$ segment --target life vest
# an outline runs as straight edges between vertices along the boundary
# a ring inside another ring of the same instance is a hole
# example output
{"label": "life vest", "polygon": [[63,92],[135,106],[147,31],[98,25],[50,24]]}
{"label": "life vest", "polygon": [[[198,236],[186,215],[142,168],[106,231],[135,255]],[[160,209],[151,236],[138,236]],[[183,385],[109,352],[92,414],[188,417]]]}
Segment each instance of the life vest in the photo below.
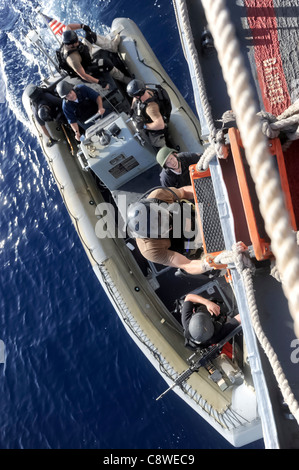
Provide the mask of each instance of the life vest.
{"label": "life vest", "polygon": [[158,104],[160,112],[162,116],[165,123],[167,123],[169,120],[172,108],[171,101],[167,92],[161,85],[155,85],[155,89],[149,88],[146,89],[153,93],[153,96],[142,102],[141,100],[136,100],[133,110],[136,115],[142,118],[145,123],[149,123],[153,121],[148,115],[146,111],[147,105],[152,102],[156,102]]}
{"label": "life vest", "polygon": [[60,49],[56,50],[56,54],[59,66],[59,68],[64,70],[72,77],[78,77],[77,73],[67,64],[67,59],[72,53],[77,52],[80,54],[82,60],[81,63],[82,67],[86,70],[92,65],[92,59],[88,47],[81,42],[79,42],[79,46],[75,49],[70,50],[66,52],[62,43]]}
{"label": "life vest", "polygon": [[[157,97],[158,101],[157,101],[159,106],[161,115],[162,115],[165,122],[169,121],[172,109],[172,106],[170,98],[166,90],[160,85],[155,85],[155,89],[154,91]],[[150,98],[150,99],[146,101],[149,102],[154,99]]]}

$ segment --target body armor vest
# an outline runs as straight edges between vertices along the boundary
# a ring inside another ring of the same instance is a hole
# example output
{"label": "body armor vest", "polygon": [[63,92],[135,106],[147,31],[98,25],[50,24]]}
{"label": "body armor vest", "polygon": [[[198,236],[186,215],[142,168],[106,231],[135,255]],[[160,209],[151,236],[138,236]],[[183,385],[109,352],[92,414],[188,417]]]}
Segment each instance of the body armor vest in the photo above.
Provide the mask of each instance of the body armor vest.
{"label": "body armor vest", "polygon": [[86,71],[92,64],[92,59],[88,47],[81,42],[79,42],[79,46],[75,49],[65,52],[63,44],[56,52],[57,58],[59,63],[59,67],[67,72],[70,76],[74,77],[78,76],[76,72],[67,64],[67,59],[72,53],[77,52],[79,53],[82,59],[81,65]]}

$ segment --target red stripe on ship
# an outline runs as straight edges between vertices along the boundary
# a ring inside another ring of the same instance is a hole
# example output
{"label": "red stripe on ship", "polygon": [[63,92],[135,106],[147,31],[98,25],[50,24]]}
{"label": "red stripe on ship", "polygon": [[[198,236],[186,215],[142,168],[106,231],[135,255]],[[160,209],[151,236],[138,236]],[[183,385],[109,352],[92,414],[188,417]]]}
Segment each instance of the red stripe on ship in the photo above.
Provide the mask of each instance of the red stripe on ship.
{"label": "red stripe on ship", "polygon": [[263,99],[265,110],[277,116],[283,112],[291,103],[286,80],[284,74],[283,66],[280,52],[279,41],[277,31],[277,21],[273,4],[273,0],[245,0],[245,4],[247,12],[248,23],[252,33],[253,39],[255,57],[258,79]]}

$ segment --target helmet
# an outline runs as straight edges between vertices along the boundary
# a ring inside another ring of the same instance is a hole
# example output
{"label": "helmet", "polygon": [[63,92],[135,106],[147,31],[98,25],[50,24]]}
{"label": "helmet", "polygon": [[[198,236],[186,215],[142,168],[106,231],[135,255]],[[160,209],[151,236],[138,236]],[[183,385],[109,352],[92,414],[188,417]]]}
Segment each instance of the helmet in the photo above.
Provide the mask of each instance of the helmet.
{"label": "helmet", "polygon": [[213,336],[214,332],[214,327],[212,319],[210,314],[206,311],[198,311],[192,315],[189,325],[189,332],[193,341],[197,344],[205,343],[207,341]]}
{"label": "helmet", "polygon": [[126,91],[129,96],[134,97],[142,96],[145,92],[146,87],[143,81],[136,79],[134,79],[128,83]]}
{"label": "helmet", "polygon": [[130,235],[137,238],[168,238],[170,229],[172,228],[172,218],[169,209],[169,205],[166,203],[159,203],[153,202],[149,199],[143,199],[138,202],[130,205],[127,214],[127,226]]}
{"label": "helmet", "polygon": [[178,152],[174,149],[164,146],[158,152],[156,156],[156,161],[161,165],[159,166],[164,167],[166,161],[170,154],[171,155],[172,153],[176,153]]}
{"label": "helmet", "polygon": [[71,30],[67,30],[63,32],[62,36],[62,40],[63,44],[69,45],[78,42],[78,37],[75,31]]}
{"label": "helmet", "polygon": [[99,136],[99,143],[103,146],[108,146],[111,140],[111,134],[107,132],[108,131],[102,129],[97,133]]}
{"label": "helmet", "polygon": [[41,120],[47,122],[52,121],[53,119],[51,115],[51,110],[49,106],[44,104],[45,105],[40,106],[38,110],[38,115]]}
{"label": "helmet", "polygon": [[25,92],[30,99],[32,101],[36,101],[40,94],[42,93],[41,88],[40,88],[35,85],[34,85],[31,84],[26,87]]}
{"label": "helmet", "polygon": [[64,81],[59,82],[56,88],[58,94],[61,98],[65,98],[68,94],[70,91],[74,89],[74,85],[67,81],[66,81],[62,80]]}

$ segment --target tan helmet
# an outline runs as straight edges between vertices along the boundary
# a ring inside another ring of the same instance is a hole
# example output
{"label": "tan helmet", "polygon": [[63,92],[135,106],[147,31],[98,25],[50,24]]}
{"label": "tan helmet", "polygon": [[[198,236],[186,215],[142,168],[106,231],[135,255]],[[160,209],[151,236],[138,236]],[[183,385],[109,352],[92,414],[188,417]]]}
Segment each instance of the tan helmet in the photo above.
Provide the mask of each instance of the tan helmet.
{"label": "tan helmet", "polygon": [[158,152],[156,156],[156,160],[158,164],[159,163],[162,168],[163,168],[168,157],[173,153],[175,153],[176,155],[177,151],[175,149],[164,146]]}

